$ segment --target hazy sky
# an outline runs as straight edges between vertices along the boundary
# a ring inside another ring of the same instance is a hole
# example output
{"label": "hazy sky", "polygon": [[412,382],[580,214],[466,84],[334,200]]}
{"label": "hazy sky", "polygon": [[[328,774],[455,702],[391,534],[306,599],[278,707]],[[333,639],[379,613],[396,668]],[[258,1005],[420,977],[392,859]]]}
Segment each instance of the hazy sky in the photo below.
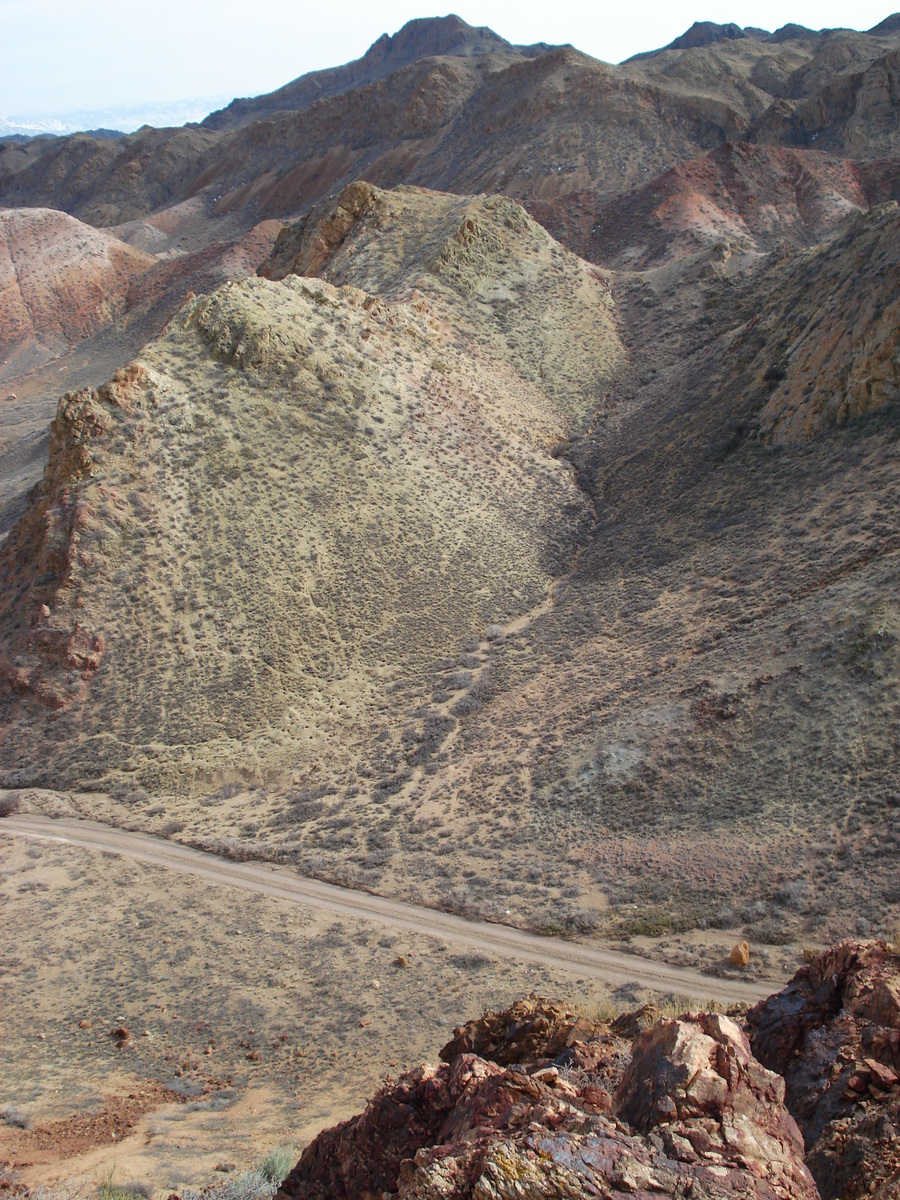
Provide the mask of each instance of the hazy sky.
{"label": "hazy sky", "polygon": [[[429,0],[341,0],[341,4],[293,0],[219,0],[214,4],[185,0],[0,0],[0,115],[57,114],[82,109],[117,108],[197,97],[219,98],[267,92],[309,70],[335,65],[359,56],[382,32],[393,33],[411,17],[441,15],[448,11]],[[827,26],[871,27],[892,10],[876,0],[837,3],[825,0],[672,0],[668,3],[570,4],[531,0],[462,0],[451,8],[471,24],[488,25],[510,41],[568,43],[609,62],[665,44],[698,19],[775,28],[790,20],[816,28]]]}

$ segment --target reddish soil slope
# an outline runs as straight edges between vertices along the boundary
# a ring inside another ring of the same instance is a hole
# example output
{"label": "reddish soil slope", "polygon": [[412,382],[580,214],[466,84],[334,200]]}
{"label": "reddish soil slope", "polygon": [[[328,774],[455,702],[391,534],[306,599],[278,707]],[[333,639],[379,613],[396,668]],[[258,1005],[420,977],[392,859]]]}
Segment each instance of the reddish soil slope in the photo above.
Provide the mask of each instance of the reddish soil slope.
{"label": "reddish soil slope", "polygon": [[63,213],[42,209],[0,211],[0,380],[52,359],[98,331],[125,310],[127,293],[133,281],[153,264],[152,257]]}

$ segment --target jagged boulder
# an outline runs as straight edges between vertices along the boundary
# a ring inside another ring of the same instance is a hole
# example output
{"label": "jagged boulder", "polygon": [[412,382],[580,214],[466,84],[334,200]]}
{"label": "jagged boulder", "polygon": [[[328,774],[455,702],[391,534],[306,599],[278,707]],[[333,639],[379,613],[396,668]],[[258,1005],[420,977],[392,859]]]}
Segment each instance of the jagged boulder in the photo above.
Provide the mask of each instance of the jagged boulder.
{"label": "jagged boulder", "polygon": [[900,1194],[900,961],[885,941],[861,942],[846,940],[801,968],[785,989],[757,1005],[748,1015],[751,1045],[761,1063],[785,1076],[788,1106],[804,1134],[809,1164],[825,1200],[871,1195],[887,1198]]}
{"label": "jagged boulder", "polygon": [[471,1053],[501,1065],[552,1059],[578,1041],[585,1041],[608,1029],[605,1023],[588,1019],[563,1006],[534,995],[516,1001],[508,1010],[490,1011],[454,1030],[453,1038],[439,1051],[442,1061],[450,1062],[460,1054]]}
{"label": "jagged boulder", "polygon": [[[586,1040],[563,1045],[555,1063],[548,1063],[546,1052],[569,1040],[576,1014],[531,996],[504,1013],[493,1013],[460,1029],[441,1054],[448,1059],[440,1068],[421,1067],[384,1088],[360,1116],[318,1136],[277,1192],[276,1200],[380,1200],[387,1195],[412,1200],[508,1200],[542,1197],[692,1196],[692,1200],[720,1200],[736,1196],[775,1200],[816,1200],[818,1192],[802,1160],[802,1138],[783,1104],[784,1082],[753,1059],[746,1037],[733,1021],[717,1014],[662,1021],[638,1034],[632,1049],[605,1024],[596,1021]],[[507,1067],[453,1047],[480,1044],[488,1054],[518,1058]],[[523,1042],[533,1046],[538,1057],[530,1061],[522,1051]],[[603,1083],[614,1083],[615,1101]]]}
{"label": "jagged boulder", "polygon": [[815,1188],[803,1161],[803,1141],[796,1124],[784,1106],[785,1082],[754,1059],[747,1037],[729,1016],[704,1012],[695,1018],[663,1021],[635,1039],[632,1056],[615,1100],[615,1112],[653,1145],[660,1139],[667,1155],[679,1163],[695,1166],[702,1190],[706,1176],[719,1174],[718,1164],[731,1175],[736,1193],[749,1196],[816,1196]]}
{"label": "jagged boulder", "polygon": [[350,232],[366,213],[381,206],[380,195],[364,182],[356,181],[343,189],[337,197],[326,200],[317,205],[299,222],[284,226],[277,238],[270,255],[259,269],[259,276],[273,280],[281,279],[290,274],[316,276],[342,244]]}

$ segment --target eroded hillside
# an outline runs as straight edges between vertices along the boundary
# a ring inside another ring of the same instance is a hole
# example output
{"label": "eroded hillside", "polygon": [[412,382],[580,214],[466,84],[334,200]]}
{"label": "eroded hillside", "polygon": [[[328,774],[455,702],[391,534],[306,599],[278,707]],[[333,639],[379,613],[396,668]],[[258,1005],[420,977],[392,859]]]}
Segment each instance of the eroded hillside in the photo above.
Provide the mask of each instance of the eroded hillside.
{"label": "eroded hillside", "polygon": [[[583,429],[625,357],[615,329],[608,282],[593,268],[561,249],[518,206],[500,198],[475,200],[405,190],[389,195],[365,190],[366,214],[330,268],[338,284],[295,277],[235,283],[187,305],[167,333],[106,387],[67,395],[54,424],[50,460],[40,492],[5,546],[4,679],[9,711],[3,758],[22,781],[42,775],[46,752],[72,784],[129,777],[151,789],[219,785],[247,776],[287,778],[364,729],[373,745],[394,709],[393,689],[400,679],[429,677],[436,664],[487,628],[541,604],[591,526],[592,512],[570,469],[552,450]],[[26,749],[40,726],[49,739],[35,755]],[[438,741],[455,722],[446,714],[434,722]]]}
{"label": "eroded hillside", "polygon": [[[889,353],[900,224],[895,205],[855,218],[831,245],[765,259],[721,245],[642,273],[605,274],[564,250],[510,201],[354,186],[281,235],[262,275],[190,302],[165,334],[107,386],[62,401],[45,481],[3,552],[12,587],[4,599],[4,781],[114,791],[121,819],[154,825],[177,816],[192,841],[231,839],[236,852],[291,856],[304,870],[442,905],[551,928],[656,934],[713,923],[769,943],[883,925],[895,907],[893,812],[898,690],[896,358]],[[849,330],[841,315],[864,292]]]}
{"label": "eroded hillside", "polygon": [[131,282],[150,268],[153,258],[106,233],[96,230],[60,212],[42,209],[0,211],[0,305],[4,314],[0,328],[0,382],[68,352],[72,346],[94,334],[124,312]]}

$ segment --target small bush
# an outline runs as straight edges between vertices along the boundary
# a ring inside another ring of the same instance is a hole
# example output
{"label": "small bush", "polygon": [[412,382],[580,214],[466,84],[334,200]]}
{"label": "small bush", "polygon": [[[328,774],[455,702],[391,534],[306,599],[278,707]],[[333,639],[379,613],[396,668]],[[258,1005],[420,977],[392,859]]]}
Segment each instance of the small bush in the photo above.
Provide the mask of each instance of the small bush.
{"label": "small bush", "polygon": [[152,1194],[147,1185],[141,1183],[135,1184],[117,1185],[114,1181],[114,1169],[113,1167],[98,1185],[98,1190],[101,1200],[146,1200]]}
{"label": "small bush", "polygon": [[294,1165],[296,1156],[294,1147],[290,1145],[284,1145],[271,1148],[260,1161],[258,1169],[267,1179],[277,1187],[282,1183]]}
{"label": "small bush", "polygon": [[766,945],[781,946],[790,944],[793,940],[793,933],[790,927],[778,919],[772,917],[763,920],[748,928],[744,931],[750,940]]}
{"label": "small bush", "polygon": [[61,1186],[57,1189],[50,1188],[43,1184],[39,1184],[36,1188],[32,1189],[29,1194],[29,1200],[73,1200],[74,1197],[81,1194],[81,1190],[76,1191],[71,1185],[67,1185]]}
{"label": "small bush", "polygon": [[255,1168],[229,1179],[219,1193],[219,1200],[271,1200],[275,1190],[272,1181],[265,1176],[261,1170]]}
{"label": "small bush", "polygon": [[9,1126],[25,1130],[30,1129],[30,1119],[22,1110],[15,1106],[7,1106],[0,1109],[0,1121]]}
{"label": "small bush", "polygon": [[18,792],[9,792],[0,796],[0,818],[12,815],[18,812],[21,806],[21,798]]}
{"label": "small bush", "polygon": [[466,953],[454,955],[450,957],[449,961],[451,965],[460,970],[476,970],[491,965],[492,960],[484,955],[477,952],[466,952]]}

